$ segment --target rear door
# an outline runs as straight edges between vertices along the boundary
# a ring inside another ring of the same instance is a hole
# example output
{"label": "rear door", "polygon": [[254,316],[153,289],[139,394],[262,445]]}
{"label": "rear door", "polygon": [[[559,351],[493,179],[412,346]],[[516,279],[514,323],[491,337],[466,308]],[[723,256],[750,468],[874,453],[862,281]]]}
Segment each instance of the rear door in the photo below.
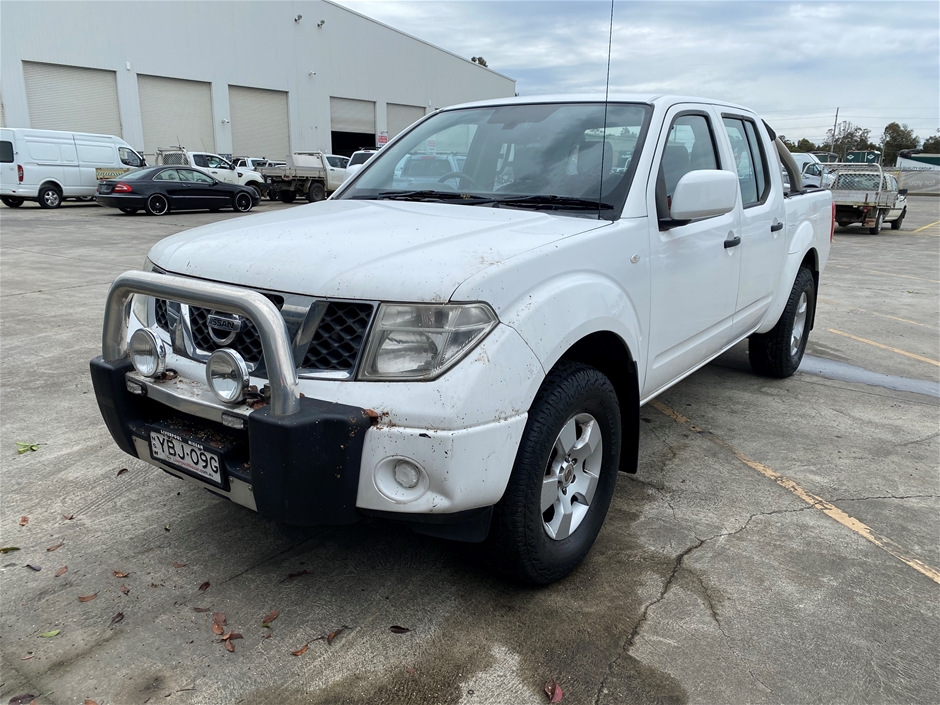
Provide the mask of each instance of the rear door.
{"label": "rear door", "polygon": [[741,259],[738,246],[725,246],[738,236],[738,207],[727,214],[696,220],[680,226],[669,222],[669,207],[678,181],[687,173],[695,170],[728,168],[718,147],[721,127],[720,118],[709,106],[686,104],[672,107],[666,116],[663,130],[657,143],[647,196],[650,217],[651,317],[646,379],[643,395],[647,396],[668,385],[723,349],[729,341],[737,296]]}
{"label": "rear door", "polygon": [[786,251],[787,236],[785,208],[781,191],[772,187],[770,164],[777,165],[776,157],[769,153],[769,142],[762,132],[762,126],[749,115],[725,111],[722,114],[722,128],[731,152],[729,156],[738,175],[740,201],[742,208],[739,234],[741,239],[739,249],[741,270],[736,303],[736,310],[731,336],[736,338],[750,332],[760,323],[774,296]]}

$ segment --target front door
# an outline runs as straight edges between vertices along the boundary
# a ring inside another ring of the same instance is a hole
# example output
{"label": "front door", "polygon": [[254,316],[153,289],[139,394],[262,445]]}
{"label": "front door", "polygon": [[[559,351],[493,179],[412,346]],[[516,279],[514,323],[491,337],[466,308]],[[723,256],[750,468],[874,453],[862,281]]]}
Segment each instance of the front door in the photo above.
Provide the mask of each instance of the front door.
{"label": "front door", "polygon": [[209,176],[195,169],[179,169],[180,176],[188,182],[188,188],[193,197],[193,208],[217,208],[230,207],[232,195],[230,190],[222,186]]}
{"label": "front door", "polygon": [[205,155],[207,170],[209,174],[217,180],[229,183],[237,183],[237,180],[234,168],[231,163],[215,155]]}
{"label": "front door", "polygon": [[738,246],[730,246],[738,234],[738,208],[726,214],[677,225],[668,220],[672,197],[679,179],[690,171],[722,168],[718,147],[720,122],[709,106],[688,105],[675,107],[666,115],[665,128],[658,141],[647,196],[650,219],[651,313],[647,373],[643,393],[646,397],[667,386],[704,361],[721,351],[729,341],[737,294],[741,260]]}

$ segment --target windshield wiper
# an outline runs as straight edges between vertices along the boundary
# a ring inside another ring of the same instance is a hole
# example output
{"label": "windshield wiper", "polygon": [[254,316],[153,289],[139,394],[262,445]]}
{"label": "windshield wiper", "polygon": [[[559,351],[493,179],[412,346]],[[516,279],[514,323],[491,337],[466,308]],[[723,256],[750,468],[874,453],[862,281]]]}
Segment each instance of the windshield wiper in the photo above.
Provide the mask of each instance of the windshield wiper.
{"label": "windshield wiper", "polygon": [[530,195],[525,196],[497,198],[493,200],[498,204],[524,207],[529,206],[540,208],[544,207],[556,209],[596,210],[613,208],[612,205],[596,200],[565,196],[549,195]]}
{"label": "windshield wiper", "polygon": [[380,192],[375,196],[376,200],[436,201],[461,202],[471,205],[488,204],[497,200],[489,197],[452,191],[422,190],[411,190],[409,191],[386,191]]}

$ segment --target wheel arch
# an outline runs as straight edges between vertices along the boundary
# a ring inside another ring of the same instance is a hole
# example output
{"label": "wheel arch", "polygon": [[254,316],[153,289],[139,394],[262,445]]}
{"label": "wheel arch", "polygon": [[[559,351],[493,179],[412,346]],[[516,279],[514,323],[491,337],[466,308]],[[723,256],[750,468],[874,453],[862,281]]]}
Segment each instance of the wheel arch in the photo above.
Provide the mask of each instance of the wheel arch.
{"label": "wheel arch", "polygon": [[60,194],[64,194],[64,187],[57,179],[53,178],[45,178],[40,184],[37,189],[37,198],[42,189],[48,186],[54,186],[58,190]]}
{"label": "wheel arch", "polygon": [[[814,288],[817,293],[817,299],[818,301],[819,281],[819,256],[815,247],[811,247],[804,256],[797,271],[802,268],[806,268],[812,273],[814,284]],[[810,313],[809,322],[810,331],[814,328],[816,310],[817,306],[815,300]]]}

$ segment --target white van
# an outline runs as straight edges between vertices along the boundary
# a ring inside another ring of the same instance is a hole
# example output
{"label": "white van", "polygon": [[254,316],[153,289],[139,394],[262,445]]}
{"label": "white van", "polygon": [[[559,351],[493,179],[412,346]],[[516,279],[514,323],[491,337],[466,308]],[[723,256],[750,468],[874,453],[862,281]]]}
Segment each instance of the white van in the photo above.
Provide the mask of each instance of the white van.
{"label": "white van", "polygon": [[115,177],[131,169],[146,165],[144,158],[120,138],[114,136],[21,128],[1,128],[0,133],[0,202],[9,207],[19,207],[25,201],[38,201],[42,208],[57,208],[65,198],[95,197],[98,180]]}

